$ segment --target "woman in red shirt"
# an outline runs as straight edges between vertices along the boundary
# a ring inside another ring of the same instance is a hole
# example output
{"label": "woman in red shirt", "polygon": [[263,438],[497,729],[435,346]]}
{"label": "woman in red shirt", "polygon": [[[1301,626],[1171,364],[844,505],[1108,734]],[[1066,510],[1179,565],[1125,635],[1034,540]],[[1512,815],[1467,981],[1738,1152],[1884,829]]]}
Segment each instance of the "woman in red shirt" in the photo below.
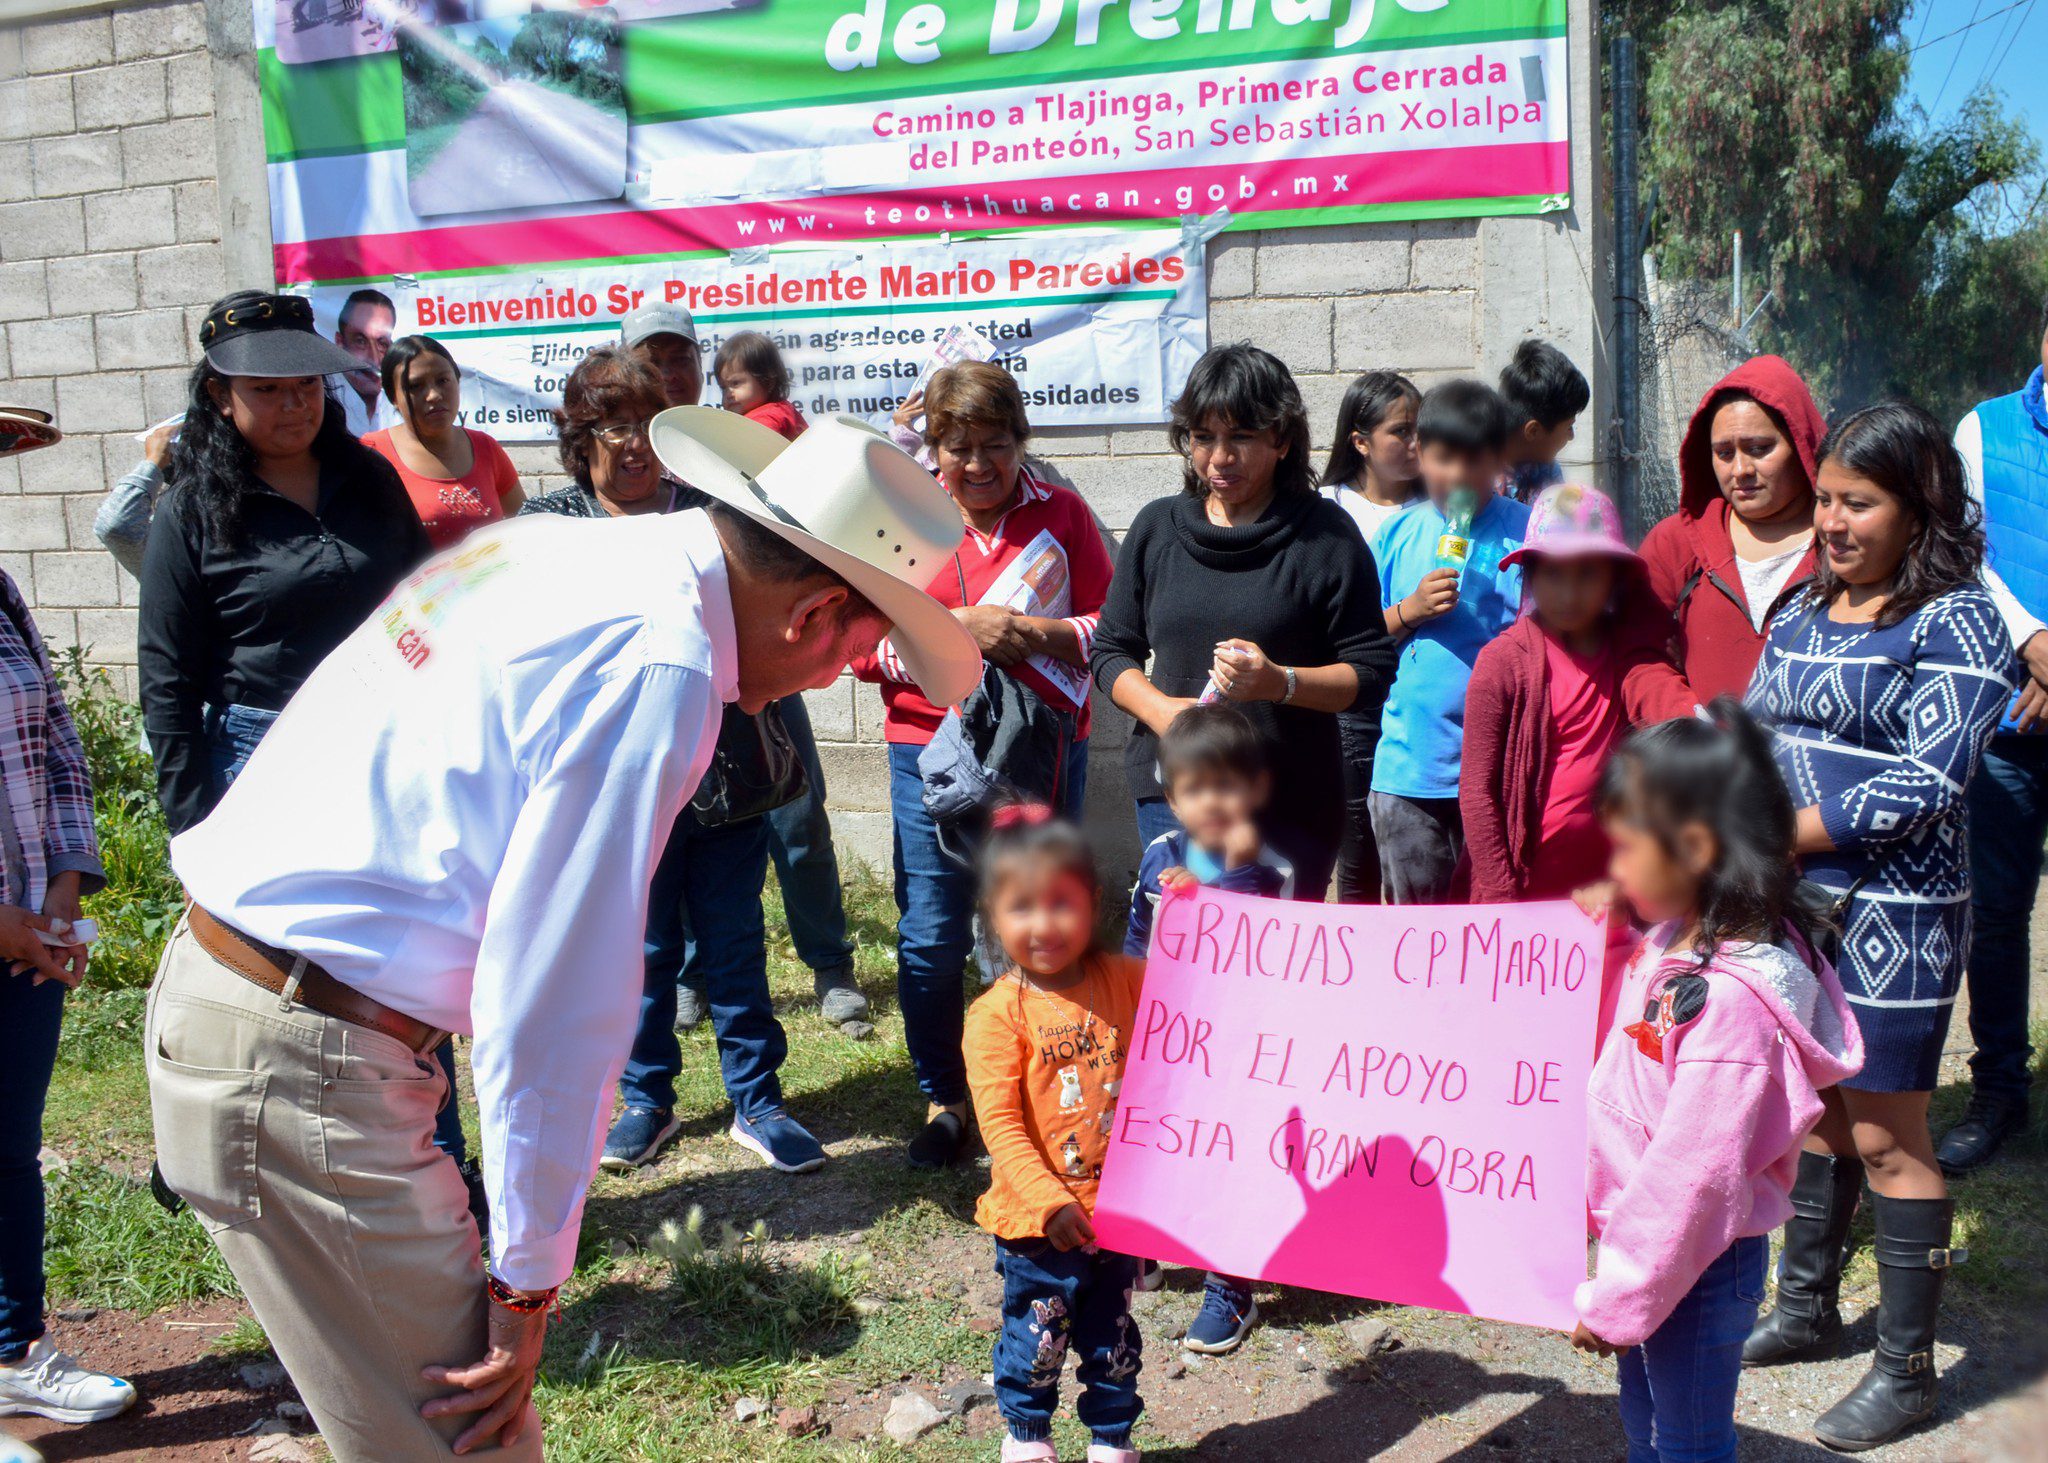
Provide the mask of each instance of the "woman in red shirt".
{"label": "woman in red shirt", "polygon": [[[1023,682],[1052,706],[1076,713],[1077,727],[1063,776],[1062,811],[1078,814],[1085,785],[1090,720],[1086,666],[1113,568],[1099,528],[1079,494],[1035,475],[1022,454],[1030,428],[1017,380],[997,365],[969,361],[935,372],[925,391],[925,441],[934,453],[934,471],[963,514],[967,536],[926,588],[968,627],[988,661]],[[856,675],[882,684],[891,784],[895,892],[900,914],[898,993],[914,1068],[928,1101],[928,1123],[907,1150],[914,1167],[944,1167],[960,1155],[966,1136],[968,1089],[963,1054],[963,975],[973,940],[975,893],[972,874],[945,853],[923,804],[918,758],[946,713],[921,695],[885,640],[876,654],[854,665]],[[1065,613],[1030,615],[990,595],[1008,570],[1025,554],[1067,574]]]}
{"label": "woman in red shirt", "polygon": [[365,435],[361,441],[389,461],[397,471],[436,551],[453,545],[478,526],[517,514],[525,499],[516,468],[492,436],[460,426],[460,371],[447,349],[431,336],[411,335],[393,342],[383,359],[382,377],[385,394],[401,414],[399,425]]}

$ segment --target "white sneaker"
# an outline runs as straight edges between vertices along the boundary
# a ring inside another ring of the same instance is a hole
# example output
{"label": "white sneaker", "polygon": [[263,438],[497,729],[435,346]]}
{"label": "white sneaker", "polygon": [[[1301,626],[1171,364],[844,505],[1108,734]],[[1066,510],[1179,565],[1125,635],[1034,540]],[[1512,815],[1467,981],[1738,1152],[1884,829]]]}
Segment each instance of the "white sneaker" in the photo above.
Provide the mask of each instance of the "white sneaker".
{"label": "white sneaker", "polygon": [[86,1369],[70,1356],[58,1351],[46,1337],[38,1339],[19,1363],[0,1366],[0,1417],[27,1413],[66,1423],[86,1423],[111,1418],[134,1404],[139,1394],[128,1381]]}
{"label": "white sneaker", "polygon": [[43,1455],[27,1443],[0,1432],[0,1463],[44,1463]]}

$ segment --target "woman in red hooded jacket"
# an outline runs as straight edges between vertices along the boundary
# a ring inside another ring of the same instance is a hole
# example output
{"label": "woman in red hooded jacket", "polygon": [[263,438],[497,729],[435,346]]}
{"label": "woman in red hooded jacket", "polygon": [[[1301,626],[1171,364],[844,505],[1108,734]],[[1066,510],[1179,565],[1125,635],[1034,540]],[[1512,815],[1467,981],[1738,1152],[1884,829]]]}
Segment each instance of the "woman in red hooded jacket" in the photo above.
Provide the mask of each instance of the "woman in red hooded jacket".
{"label": "woman in red hooded jacket", "polygon": [[1813,484],[1825,423],[1800,375],[1778,356],[1765,355],[1740,365],[1708,391],[1692,418],[1680,451],[1680,501],[1677,511],[1654,527],[1640,547],[1653,590],[1675,619],[1675,660],[1701,705],[1721,694],[1744,695],[1762,650],[1771,612],[1789,589],[1814,573]]}

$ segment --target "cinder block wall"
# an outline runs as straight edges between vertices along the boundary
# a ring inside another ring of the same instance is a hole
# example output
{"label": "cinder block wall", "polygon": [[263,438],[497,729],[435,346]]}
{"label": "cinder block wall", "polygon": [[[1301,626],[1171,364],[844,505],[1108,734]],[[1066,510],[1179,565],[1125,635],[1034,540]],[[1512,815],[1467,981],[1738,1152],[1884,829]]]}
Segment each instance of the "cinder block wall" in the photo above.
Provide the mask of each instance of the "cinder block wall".
{"label": "cinder block wall", "polygon": [[[67,442],[0,466],[0,563],[24,589],[53,645],[85,644],[133,690],[136,589],[91,538],[98,499],[138,456],[137,431],[180,408],[204,307],[227,288],[270,286],[268,214],[246,0],[193,0],[114,7],[91,0],[56,0],[51,15],[0,32],[0,399],[56,410]],[[1596,147],[1599,109],[1588,4],[1572,13],[1574,207],[1542,217],[1224,233],[1207,247],[1212,341],[1253,340],[1280,355],[1302,380],[1319,454],[1328,444],[1344,386],[1363,369],[1399,368],[1423,385],[1472,371],[1491,378],[1524,335],[1542,335],[1562,347],[1595,382],[1595,407],[1567,461],[1592,476],[1604,454],[1609,388],[1605,341],[1607,249]],[[889,864],[888,789],[879,694],[850,680],[809,698],[843,846],[881,869]],[[1180,472],[1161,428],[1041,431],[1033,447],[1076,484],[1114,537],[1147,500],[1176,491]],[[1120,758],[1129,722],[1098,696],[1088,803],[1109,863],[1135,867],[1135,838]],[[551,447],[511,448],[531,487],[551,486],[561,476]]]}

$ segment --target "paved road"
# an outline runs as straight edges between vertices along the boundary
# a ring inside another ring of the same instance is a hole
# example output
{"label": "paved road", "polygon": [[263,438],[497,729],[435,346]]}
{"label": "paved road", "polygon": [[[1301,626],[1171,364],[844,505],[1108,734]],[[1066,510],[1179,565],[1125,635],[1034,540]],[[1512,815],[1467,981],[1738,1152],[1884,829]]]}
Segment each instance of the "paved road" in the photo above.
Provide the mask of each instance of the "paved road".
{"label": "paved road", "polygon": [[616,198],[624,192],[627,162],[627,125],[624,117],[528,81],[495,86],[423,173],[411,180],[410,193],[416,213],[433,214],[531,207]]}

